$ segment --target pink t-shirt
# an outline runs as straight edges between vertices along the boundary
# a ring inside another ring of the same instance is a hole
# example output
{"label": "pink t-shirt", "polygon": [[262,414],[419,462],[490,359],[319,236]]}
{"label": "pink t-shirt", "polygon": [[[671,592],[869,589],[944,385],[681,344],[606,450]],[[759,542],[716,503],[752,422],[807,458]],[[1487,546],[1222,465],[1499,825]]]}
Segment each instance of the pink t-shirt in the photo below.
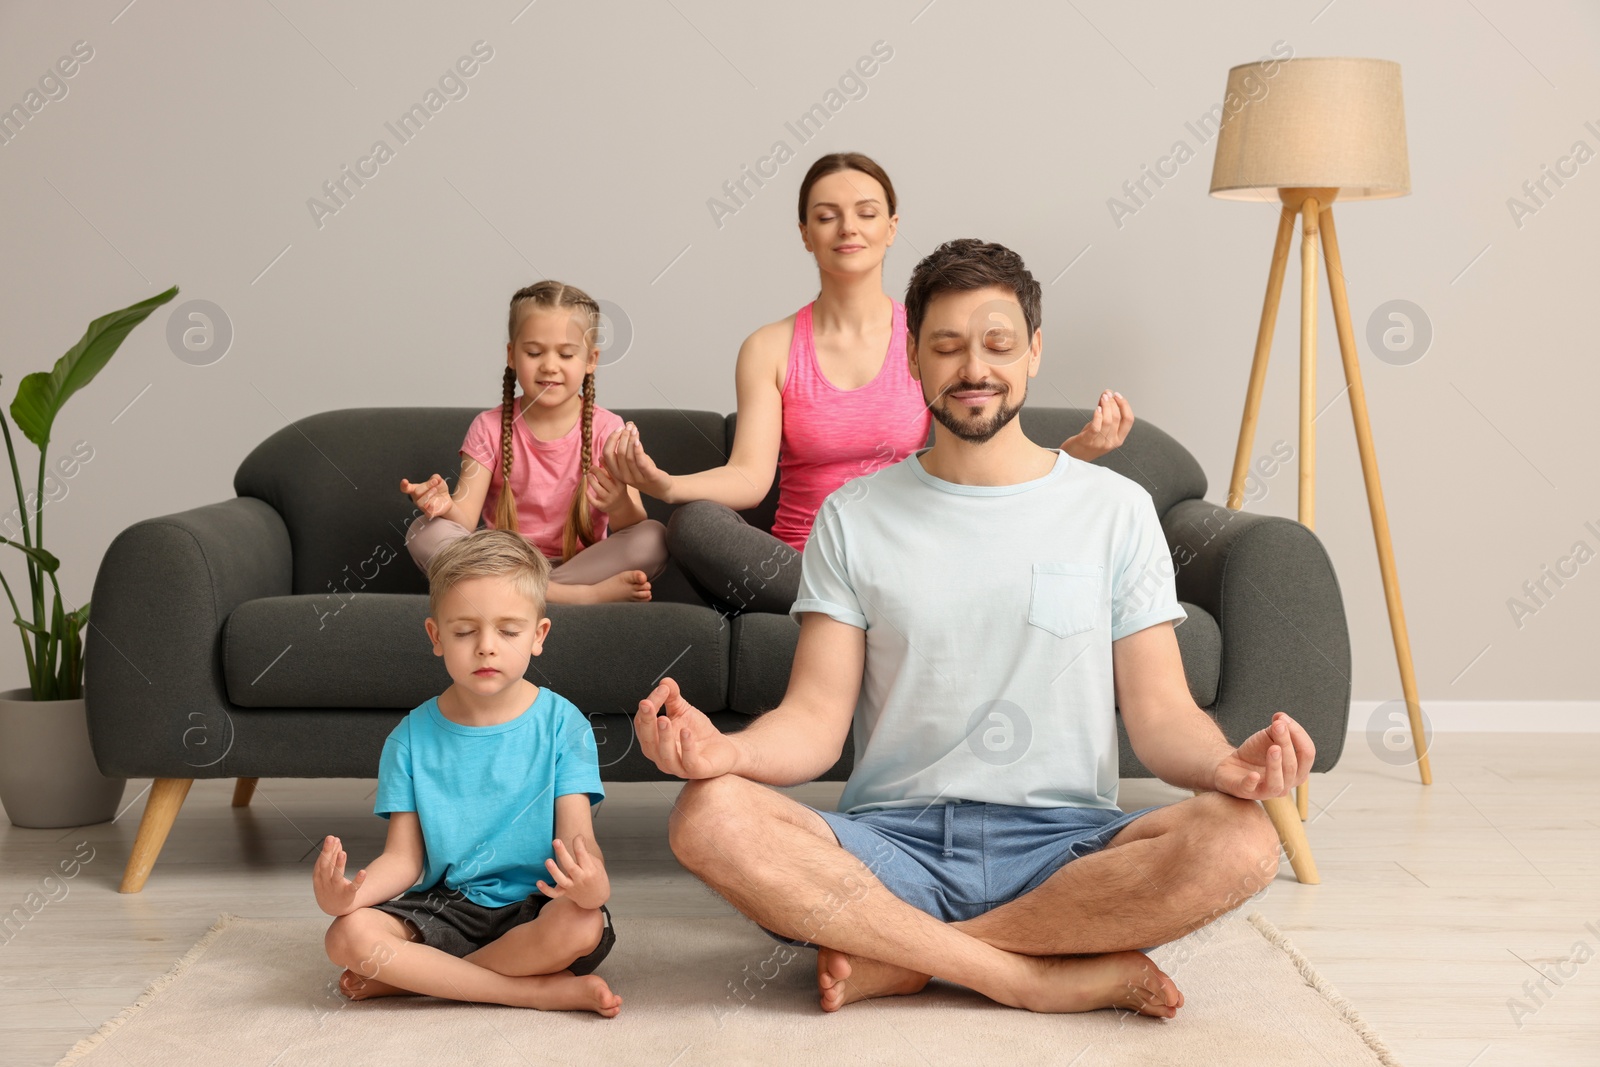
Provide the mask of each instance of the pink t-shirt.
{"label": "pink t-shirt", "polygon": [[926,443],[931,421],[919,383],[910,376],[906,355],[906,309],[895,300],[891,341],[878,374],[867,384],[853,390],[840,389],[824,376],[816,360],[812,322],[813,302],[798,310],[782,394],[782,437],[779,463],[780,495],[771,534],[798,550],[803,550],[821,501],[849,480],[900,461]]}
{"label": "pink t-shirt", "polygon": [[[513,401],[513,484],[519,529],[547,558],[561,558],[562,536],[579,476],[582,419],[576,420],[570,432],[554,440],[540,440],[532,434],[522,416],[522,396]],[[491,524],[502,488],[501,449],[502,408],[498,406],[474,417],[459,451],[491,469],[491,480],[483,508],[484,525]],[[606,437],[624,425],[621,417],[597,405],[594,409],[591,463],[597,462]],[[596,538],[606,536],[608,516],[590,505]]]}

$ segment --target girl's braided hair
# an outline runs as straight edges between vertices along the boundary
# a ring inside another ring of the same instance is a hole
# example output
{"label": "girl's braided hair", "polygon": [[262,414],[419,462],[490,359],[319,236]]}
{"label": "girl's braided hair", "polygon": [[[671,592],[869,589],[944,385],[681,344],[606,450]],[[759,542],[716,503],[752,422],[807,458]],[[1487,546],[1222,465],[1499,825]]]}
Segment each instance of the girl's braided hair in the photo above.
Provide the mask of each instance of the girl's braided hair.
{"label": "girl's braided hair", "polygon": [[[582,385],[581,443],[577,486],[572,499],[562,539],[562,562],[568,560],[583,548],[596,542],[593,518],[587,495],[592,454],[593,414],[595,402],[594,372],[585,373]],[[581,308],[588,312],[590,324],[584,335],[584,359],[600,325],[600,310],[597,301],[576,287],[552,280],[543,280],[519,290],[511,299],[508,329],[509,338],[514,345],[522,318],[532,309]],[[513,452],[512,441],[516,379],[514,368],[508,364],[503,375],[501,453],[502,488],[493,519],[495,529],[517,530],[516,503],[512,489]]]}

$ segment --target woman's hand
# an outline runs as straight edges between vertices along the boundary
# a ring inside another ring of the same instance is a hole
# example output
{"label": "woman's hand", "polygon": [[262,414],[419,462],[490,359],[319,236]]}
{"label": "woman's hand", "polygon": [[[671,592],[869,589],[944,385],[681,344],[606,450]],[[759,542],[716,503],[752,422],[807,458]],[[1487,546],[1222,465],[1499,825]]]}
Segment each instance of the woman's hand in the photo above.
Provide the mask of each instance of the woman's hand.
{"label": "woman's hand", "polygon": [[429,518],[437,518],[450,510],[454,503],[449,489],[442,476],[436,473],[428,481],[419,484],[402,479],[400,486],[401,490],[411,496],[416,506]]}
{"label": "woman's hand", "polygon": [[313,866],[313,884],[317,904],[327,914],[338,917],[358,910],[356,899],[368,872],[364,869],[359,871],[353,881],[344,877],[347,856],[338,837],[328,836],[324,841],[322,850]]}
{"label": "woman's hand", "polygon": [[1079,433],[1063,442],[1062,449],[1075,458],[1086,461],[1092,461],[1121,446],[1135,421],[1129,402],[1118,393],[1108,390],[1101,394],[1092,418]]}
{"label": "woman's hand", "polygon": [[602,451],[602,463],[612,477],[653,497],[670,502],[667,495],[671,490],[672,476],[659,469],[644,450],[637,427],[631,421],[608,437]]}
{"label": "woman's hand", "polygon": [[1308,777],[1315,755],[1314,744],[1303,727],[1284,712],[1275,712],[1269,726],[1248,738],[1236,749],[1220,761],[1214,772],[1212,787],[1215,791],[1250,800],[1261,800],[1285,796]]}

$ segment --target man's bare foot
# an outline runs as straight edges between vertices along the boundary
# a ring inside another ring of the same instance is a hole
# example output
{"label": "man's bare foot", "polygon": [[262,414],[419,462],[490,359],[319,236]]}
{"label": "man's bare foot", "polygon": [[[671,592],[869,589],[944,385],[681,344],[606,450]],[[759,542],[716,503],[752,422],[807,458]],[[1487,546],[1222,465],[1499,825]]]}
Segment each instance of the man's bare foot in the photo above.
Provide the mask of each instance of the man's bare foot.
{"label": "man's bare foot", "polygon": [[360,1000],[399,995],[416,995],[411,992],[373,978],[368,978],[347,968],[338,978],[338,990],[350,1000]]}
{"label": "man's bare foot", "polygon": [[1110,1007],[1124,1008],[1155,1017],[1172,1018],[1185,1001],[1174,982],[1143,953],[1136,951],[1121,951],[1101,955],[1021,957],[1032,972],[1031,980],[1019,991],[1016,1005],[1037,1012],[1078,1012]]}
{"label": "man's bare foot", "polygon": [[819,948],[817,960],[817,982],[822,1010],[831,1012],[855,1001],[886,996],[915,994],[922,991],[930,977],[899,966],[862,957],[854,957],[830,948]]}
{"label": "man's bare foot", "polygon": [[611,991],[604,979],[597,975],[574,976],[567,970],[555,974],[521,977],[514,980],[526,988],[527,1000],[519,1000],[519,1005],[546,1010],[590,1010],[607,1017],[614,1017],[619,1013],[623,999]]}

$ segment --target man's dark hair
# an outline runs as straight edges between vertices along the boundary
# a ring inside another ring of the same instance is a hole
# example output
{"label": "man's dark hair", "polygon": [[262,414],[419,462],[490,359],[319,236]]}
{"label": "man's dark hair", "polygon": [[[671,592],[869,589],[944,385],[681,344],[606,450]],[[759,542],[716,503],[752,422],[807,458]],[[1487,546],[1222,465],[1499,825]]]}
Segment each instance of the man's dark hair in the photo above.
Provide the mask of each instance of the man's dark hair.
{"label": "man's dark hair", "polygon": [[1041,287],[1027,269],[1018,254],[1001,245],[972,238],[963,238],[944,243],[918,263],[911,276],[904,301],[908,333],[916,340],[927,307],[935,296],[948,292],[961,292],[997,287],[1011,290],[1022,308],[1027,334],[1018,341],[1026,347],[1041,322]]}

